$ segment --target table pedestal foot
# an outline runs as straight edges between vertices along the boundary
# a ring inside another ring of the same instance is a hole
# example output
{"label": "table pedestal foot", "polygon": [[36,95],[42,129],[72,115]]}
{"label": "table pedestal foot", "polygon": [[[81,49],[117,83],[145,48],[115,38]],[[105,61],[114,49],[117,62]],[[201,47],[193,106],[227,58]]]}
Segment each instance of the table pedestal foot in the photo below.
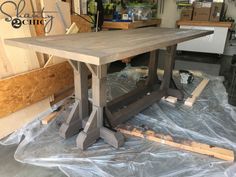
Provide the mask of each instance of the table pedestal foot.
{"label": "table pedestal foot", "polygon": [[119,132],[115,132],[111,130],[107,129],[109,128],[102,127],[101,129],[100,127],[100,136],[103,140],[104,139],[105,142],[116,148],[117,148],[121,147],[124,143],[124,136]]}
{"label": "table pedestal foot", "polygon": [[79,134],[76,141],[79,148],[83,150],[87,149],[89,146],[96,142],[96,140],[100,138],[104,139],[105,142],[111,145],[116,148],[117,148],[123,145],[124,141],[124,138],[122,134],[118,132],[115,132],[104,127],[103,126],[98,120],[102,115],[103,117],[103,112],[101,108],[98,108],[94,107],[92,112],[85,126],[83,131],[79,133]]}
{"label": "table pedestal foot", "polygon": [[92,130],[88,132],[87,133],[83,131],[79,133],[79,134],[76,140],[77,147],[78,147],[82,150],[84,150],[88,148],[90,146],[96,142],[96,141],[100,136],[100,129],[98,128],[93,130]]}
{"label": "table pedestal foot", "polygon": [[76,134],[81,130],[82,126],[82,121],[79,117],[79,101],[76,101],[74,104],[72,109],[67,119],[66,118],[66,122],[64,122],[60,128],[59,133],[61,137],[65,138],[65,139],[70,137]]}

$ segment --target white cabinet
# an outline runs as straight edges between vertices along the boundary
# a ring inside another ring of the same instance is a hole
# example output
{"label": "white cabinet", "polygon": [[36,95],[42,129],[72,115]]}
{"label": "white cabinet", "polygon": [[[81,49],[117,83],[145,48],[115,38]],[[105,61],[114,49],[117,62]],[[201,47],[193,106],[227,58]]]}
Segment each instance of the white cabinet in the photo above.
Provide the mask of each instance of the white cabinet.
{"label": "white cabinet", "polygon": [[207,53],[222,54],[224,53],[225,46],[227,38],[228,32],[228,28],[226,27],[216,27],[196,26],[180,26],[181,29],[193,29],[206,30],[210,30],[214,31],[214,34],[207,36],[199,38],[189,41],[178,44],[177,50],[182,51],[201,52]]}

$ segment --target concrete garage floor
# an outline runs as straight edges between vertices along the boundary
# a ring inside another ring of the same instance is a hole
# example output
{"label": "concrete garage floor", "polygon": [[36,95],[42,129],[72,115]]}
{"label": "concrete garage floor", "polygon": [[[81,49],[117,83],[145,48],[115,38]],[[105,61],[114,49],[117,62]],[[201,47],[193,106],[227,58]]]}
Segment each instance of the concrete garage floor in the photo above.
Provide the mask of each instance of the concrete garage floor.
{"label": "concrete garage floor", "polygon": [[[8,146],[4,146],[0,145],[0,177],[56,177],[65,177],[65,175],[58,169],[45,168],[26,164],[19,163],[14,160],[14,155],[17,145]],[[220,60],[217,56],[199,55],[192,54],[186,53],[177,56],[176,69],[184,69],[201,70],[206,73],[214,75],[218,75],[220,71]],[[144,55],[144,56],[139,59],[132,61],[132,66],[143,65],[147,65],[147,60],[144,58],[148,57]],[[117,62],[116,64],[112,64],[110,72],[118,71],[125,67],[125,63]],[[162,68],[164,59],[161,59],[159,67]],[[161,57],[164,54],[163,50],[160,55]],[[204,63],[201,62],[204,61]]]}
{"label": "concrete garage floor", "polygon": [[0,177],[65,177],[67,176],[58,169],[45,168],[31,165],[19,163],[20,162],[15,161],[14,156],[15,151],[17,147],[17,145],[5,146],[0,145]]}

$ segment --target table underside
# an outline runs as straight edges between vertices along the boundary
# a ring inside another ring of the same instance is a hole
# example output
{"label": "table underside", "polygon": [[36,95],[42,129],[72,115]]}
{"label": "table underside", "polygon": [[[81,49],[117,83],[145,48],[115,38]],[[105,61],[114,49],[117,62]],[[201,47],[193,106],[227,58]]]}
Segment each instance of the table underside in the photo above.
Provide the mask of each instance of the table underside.
{"label": "table underside", "polygon": [[[98,66],[75,61],[69,60],[70,63],[74,69],[75,85],[75,102],[72,110],[66,121],[62,125],[60,129],[60,135],[65,138],[67,138],[79,133],[76,141],[79,148],[86,149],[95,142],[98,138],[102,138],[106,142],[116,148],[122,146],[124,142],[124,138],[122,134],[113,130],[113,128],[120,124],[125,122],[132,117],[164,97],[171,96],[177,97],[179,100],[183,100],[183,93],[177,89],[172,78],[172,73],[174,66],[174,58],[176,51],[176,45],[167,47],[163,78],[161,82],[157,75],[157,66],[158,60],[157,58],[159,50],[150,51],[149,67],[148,78],[145,84],[130,92],[107,103],[106,96],[107,69],[107,65]],[[88,72],[92,72],[92,111],[89,112],[88,89]]]}

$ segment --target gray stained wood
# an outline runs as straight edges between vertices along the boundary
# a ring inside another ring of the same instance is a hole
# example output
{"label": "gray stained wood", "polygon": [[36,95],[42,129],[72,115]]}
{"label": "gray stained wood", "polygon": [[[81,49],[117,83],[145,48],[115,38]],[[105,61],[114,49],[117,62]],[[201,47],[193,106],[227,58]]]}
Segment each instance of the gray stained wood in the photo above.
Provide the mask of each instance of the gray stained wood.
{"label": "gray stained wood", "polygon": [[195,30],[178,29],[164,28],[151,27],[147,28],[143,28],[130,30],[108,31],[103,31],[96,33],[86,33],[67,35],[61,35],[41,37],[10,39],[5,40],[5,43],[11,45],[36,51],[70,59],[96,65],[101,65],[113,62],[122,59],[158,49],[163,47],[170,46],[186,41],[208,35],[213,33],[213,31]]}

